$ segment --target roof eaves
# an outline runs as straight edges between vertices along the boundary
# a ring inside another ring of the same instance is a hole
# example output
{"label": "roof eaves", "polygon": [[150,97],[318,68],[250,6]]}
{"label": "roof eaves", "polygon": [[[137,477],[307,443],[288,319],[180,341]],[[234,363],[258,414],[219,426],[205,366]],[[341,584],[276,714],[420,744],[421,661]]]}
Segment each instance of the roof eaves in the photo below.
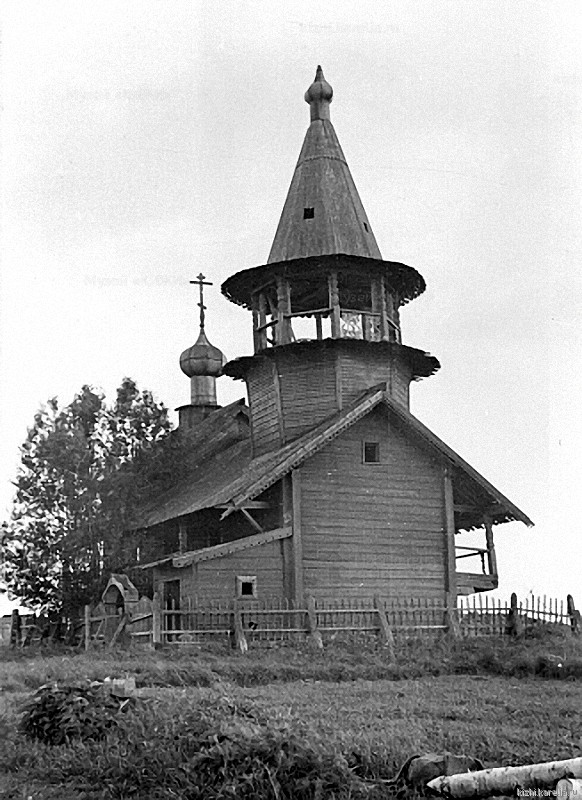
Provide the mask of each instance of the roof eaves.
{"label": "roof eaves", "polygon": [[530,528],[534,525],[533,521],[513,503],[498,490],[473,467],[406,409],[393,401],[386,394],[383,401],[388,407],[392,411],[409,426],[413,428],[417,433],[443,455],[475,481],[517,520],[522,522]]}
{"label": "roof eaves", "polygon": [[232,541],[173,556],[172,561],[173,566],[177,568],[181,568],[205,561],[211,560],[229,555],[238,552],[290,537],[292,534],[292,529],[290,525],[284,527],[275,529],[256,534]]}

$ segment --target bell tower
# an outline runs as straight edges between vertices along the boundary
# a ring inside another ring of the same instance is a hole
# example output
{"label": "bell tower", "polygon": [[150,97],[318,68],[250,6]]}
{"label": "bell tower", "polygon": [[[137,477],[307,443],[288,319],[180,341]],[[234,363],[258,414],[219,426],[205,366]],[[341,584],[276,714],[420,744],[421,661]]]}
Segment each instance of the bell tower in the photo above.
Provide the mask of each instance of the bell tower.
{"label": "bell tower", "polygon": [[310,108],[310,121],[268,259],[267,264],[233,274],[221,287],[228,299],[252,311],[254,355],[233,360],[224,367],[223,373],[245,380],[248,391],[254,456],[286,444],[348,405],[368,389],[382,382],[394,400],[409,408],[409,383],[432,374],[441,366],[435,357],[402,343],[400,308],[424,292],[426,282],[416,270],[399,262],[384,261],[330,119],[333,91],[318,65],[315,79],[304,96]]}

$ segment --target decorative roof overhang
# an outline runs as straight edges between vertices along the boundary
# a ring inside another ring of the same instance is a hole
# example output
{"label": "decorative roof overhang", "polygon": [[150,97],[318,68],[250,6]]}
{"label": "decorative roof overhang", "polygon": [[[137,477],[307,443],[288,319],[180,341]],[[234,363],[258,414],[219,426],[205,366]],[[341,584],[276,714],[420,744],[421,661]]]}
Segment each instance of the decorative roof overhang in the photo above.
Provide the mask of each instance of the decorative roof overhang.
{"label": "decorative roof overhang", "polygon": [[256,359],[262,357],[276,359],[278,354],[292,348],[293,353],[315,354],[318,350],[329,349],[341,352],[346,351],[353,354],[362,353],[372,347],[385,353],[387,360],[395,356],[400,357],[408,363],[412,370],[412,379],[417,380],[430,376],[437,372],[440,367],[438,359],[430,354],[420,350],[394,342],[382,341],[370,341],[349,338],[335,339],[328,338],[321,340],[307,340],[266,348],[256,355],[236,358],[227,363],[223,369],[224,374],[236,379],[243,379],[252,363],[256,363]]}
{"label": "decorative roof overhang", "polygon": [[252,297],[254,293],[275,283],[277,275],[287,278],[291,284],[293,293],[292,299],[294,312],[305,310],[307,316],[314,307],[312,296],[318,277],[324,279],[319,282],[323,292],[327,292],[326,276],[332,271],[338,271],[342,275],[349,276],[351,289],[360,277],[363,281],[374,275],[384,277],[387,288],[392,291],[402,305],[414,299],[424,292],[426,285],[423,277],[417,270],[402,263],[345,254],[325,254],[285,261],[270,263],[241,271],[233,275],[222,284],[222,293],[230,300],[249,309],[253,307]]}
{"label": "decorative roof overhang", "polygon": [[174,568],[183,568],[195,564],[231,555],[251,548],[260,546],[292,536],[292,526],[283,527],[248,536],[243,538],[193,551],[189,551],[182,553],[174,553],[156,561],[138,566],[143,570],[158,566],[171,564]]}

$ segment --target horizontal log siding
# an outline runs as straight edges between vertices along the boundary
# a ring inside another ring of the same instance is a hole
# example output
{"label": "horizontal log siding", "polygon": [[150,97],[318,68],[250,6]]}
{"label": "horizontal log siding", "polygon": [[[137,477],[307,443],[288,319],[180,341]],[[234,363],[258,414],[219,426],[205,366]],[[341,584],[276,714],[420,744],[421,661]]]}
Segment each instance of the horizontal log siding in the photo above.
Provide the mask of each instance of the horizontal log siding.
{"label": "horizontal log siding", "polygon": [[281,597],[285,595],[283,584],[283,541],[274,541],[248,550],[181,568],[176,568],[168,564],[154,568],[154,586],[161,581],[180,579],[181,603],[185,604],[188,598],[203,600],[233,600],[236,596],[236,575],[257,576],[258,599],[263,599],[267,597]]}
{"label": "horizontal log siding", "polygon": [[368,353],[352,354],[344,350],[340,356],[340,371],[342,391],[342,398],[344,406],[352,402],[365,390],[381,382],[387,382],[388,393],[398,402],[402,403],[405,407],[409,408],[409,387],[412,374],[410,366],[403,360],[394,356],[390,357],[371,346]]}
{"label": "horizontal log siding", "polygon": [[317,353],[304,352],[300,357],[289,353],[284,354],[278,359],[281,399],[286,440],[291,440],[313,427],[338,410],[336,391],[336,362],[335,353],[330,350],[324,350]]}
{"label": "horizontal log siding", "polygon": [[269,359],[259,359],[249,371],[246,378],[249,401],[253,447],[254,454],[259,455],[279,446],[281,442],[279,413],[276,386],[276,373],[274,364]]}
{"label": "horizontal log siding", "polygon": [[236,575],[257,576],[257,598],[280,597],[284,596],[283,583],[282,541],[275,541],[244,551],[197,564],[194,570],[189,570],[184,580],[183,593],[207,599],[234,599],[236,595]]}
{"label": "horizontal log siding", "polygon": [[[301,466],[301,503],[305,591],[320,597],[345,596],[369,597],[375,593],[392,597],[445,599],[445,549],[442,470],[421,448],[406,438],[390,420],[385,410],[377,409]],[[362,464],[362,444],[363,440],[380,442],[381,464],[373,465]]]}

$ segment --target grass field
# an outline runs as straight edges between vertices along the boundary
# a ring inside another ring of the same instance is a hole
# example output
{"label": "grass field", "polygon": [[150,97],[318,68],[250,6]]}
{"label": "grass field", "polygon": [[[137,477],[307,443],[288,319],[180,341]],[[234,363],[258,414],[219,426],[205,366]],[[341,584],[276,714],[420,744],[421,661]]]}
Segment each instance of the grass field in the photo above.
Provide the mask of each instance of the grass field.
{"label": "grass field", "polygon": [[[296,798],[414,797],[376,782],[393,776],[404,761],[413,754],[448,751],[476,756],[489,767],[582,756],[582,689],[579,640],[557,636],[523,642],[412,643],[400,648],[398,670],[388,666],[383,651],[373,646],[334,646],[322,654],[288,648],[239,656],[226,652],[163,653],[80,655],[57,654],[27,658],[16,652],[0,662],[3,714],[0,725],[1,798],[153,798]],[[138,685],[159,687],[137,703],[104,742],[78,742],[52,747],[30,741],[16,731],[16,704],[48,679],[69,682],[127,673],[136,674]],[[231,776],[220,785],[201,784],[200,737],[212,742],[204,763]],[[285,784],[299,775],[299,763],[306,776],[288,795]],[[293,753],[290,763],[282,764],[281,753]],[[350,775],[363,780],[350,784]]]}

